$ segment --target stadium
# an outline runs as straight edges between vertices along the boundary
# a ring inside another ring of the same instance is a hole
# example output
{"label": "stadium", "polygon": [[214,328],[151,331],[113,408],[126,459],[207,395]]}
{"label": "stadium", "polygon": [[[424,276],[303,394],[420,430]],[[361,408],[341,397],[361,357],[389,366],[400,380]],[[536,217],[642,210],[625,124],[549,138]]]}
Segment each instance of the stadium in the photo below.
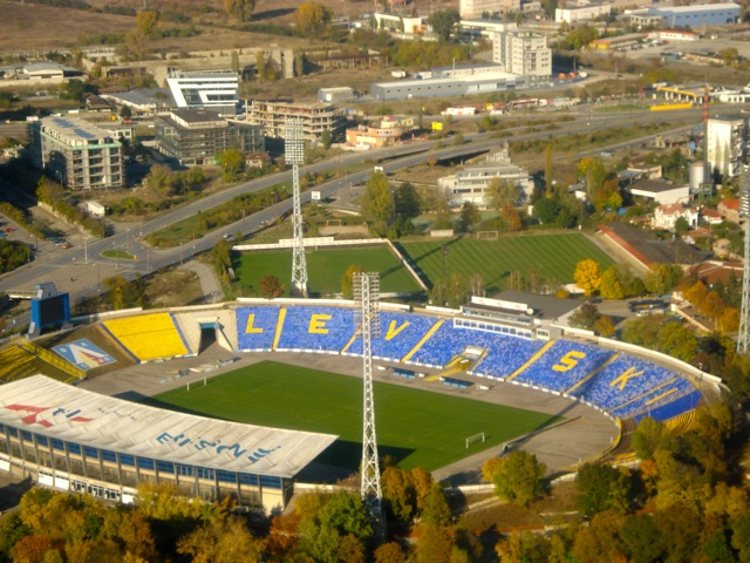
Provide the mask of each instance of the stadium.
{"label": "stadium", "polygon": [[[232,496],[239,504],[271,512],[284,508],[300,482],[332,482],[344,467],[356,473],[356,451],[361,413],[356,378],[326,374],[332,372],[355,374],[362,348],[352,302],[343,300],[243,299],[231,303],[147,311],[117,311],[77,320],[75,327],[36,339],[18,341],[0,352],[0,468],[59,489],[81,491],[121,502],[133,502],[139,483],[171,482],[186,494],[208,499]],[[527,303],[500,310],[468,306],[459,311],[381,303],[381,334],[371,342],[383,404],[377,409],[381,448],[403,465],[422,463],[431,471],[449,464],[476,472],[481,461],[531,436],[547,435],[541,449],[571,450],[594,459],[616,450],[622,430],[646,416],[678,426],[689,424],[694,408],[720,391],[721,380],[669,356],[536,318]],[[588,423],[571,426],[571,408],[584,409],[608,426],[609,442],[589,442]],[[269,365],[263,375],[244,372],[238,366],[269,359],[284,363]],[[388,430],[388,418],[408,415],[412,410],[419,419],[403,422]],[[200,397],[224,385],[223,395]],[[354,395],[338,394],[347,384],[355,389]],[[300,380],[287,379],[297,363]],[[506,405],[503,411],[491,403],[495,398]],[[329,367],[315,374],[306,367]],[[556,411],[541,407],[553,400]],[[564,425],[568,434],[551,434]],[[276,378],[284,384],[266,389]]]}

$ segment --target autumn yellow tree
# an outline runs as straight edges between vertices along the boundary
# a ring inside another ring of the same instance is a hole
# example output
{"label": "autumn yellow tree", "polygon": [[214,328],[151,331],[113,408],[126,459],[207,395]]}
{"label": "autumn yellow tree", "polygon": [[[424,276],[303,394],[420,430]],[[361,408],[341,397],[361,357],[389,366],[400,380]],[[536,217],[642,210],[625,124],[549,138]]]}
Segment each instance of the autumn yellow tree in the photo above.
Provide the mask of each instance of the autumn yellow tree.
{"label": "autumn yellow tree", "polygon": [[577,262],[574,274],[574,280],[577,286],[583,290],[586,296],[590,296],[601,287],[602,279],[599,264],[595,261],[591,259],[585,259]]}
{"label": "autumn yellow tree", "polygon": [[304,35],[310,35],[322,32],[331,20],[331,12],[328,8],[317,2],[311,1],[307,1],[301,3],[295,12],[293,17],[297,30]]}
{"label": "autumn yellow tree", "polygon": [[224,0],[224,7],[228,16],[244,21],[250,20],[255,7],[255,0]]}

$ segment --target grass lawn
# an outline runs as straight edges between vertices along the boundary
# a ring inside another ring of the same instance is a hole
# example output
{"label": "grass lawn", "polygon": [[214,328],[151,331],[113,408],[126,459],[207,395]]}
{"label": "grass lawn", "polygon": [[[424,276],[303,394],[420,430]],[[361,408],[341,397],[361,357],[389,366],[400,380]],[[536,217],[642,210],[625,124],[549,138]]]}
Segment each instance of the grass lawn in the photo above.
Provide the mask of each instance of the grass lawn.
{"label": "grass lawn", "polygon": [[[505,279],[513,272],[529,273],[534,272],[563,283],[572,282],[576,262],[589,257],[599,263],[602,271],[614,263],[610,257],[580,233],[557,233],[535,235],[507,236],[494,240],[478,240],[470,237],[440,241],[408,242],[400,244],[405,252],[432,283],[443,277],[446,265],[448,272],[458,271],[468,276],[474,273],[482,274],[488,291],[503,290]],[[446,257],[443,247],[448,249]]]}
{"label": "grass lawn", "polygon": [[[360,265],[365,271],[378,271],[381,276],[381,292],[392,292],[415,293],[420,290],[415,281],[385,245],[351,248],[327,248],[318,250],[306,249],[306,257],[309,280],[309,288],[312,294],[321,295],[339,293],[341,288],[341,278],[348,266],[354,264]],[[288,288],[291,277],[292,250],[249,252],[241,255],[235,268],[243,286],[252,288],[257,291],[261,278],[268,274],[274,275]]]}
{"label": "grass lawn", "polygon": [[113,258],[122,259],[126,259],[131,260],[135,258],[132,254],[124,250],[115,248],[116,249],[111,249],[105,250],[100,254],[103,256]]}
{"label": "grass lawn", "polygon": [[[193,386],[188,393],[183,387],[164,393],[151,400],[155,405],[246,423],[335,434],[341,437],[322,457],[325,462],[355,470],[361,458],[362,384],[361,379],[273,362],[262,362],[209,380],[208,386]],[[421,467],[432,470],[556,421],[555,416],[457,397],[375,382],[377,432],[380,455],[392,455],[402,468]],[[487,440],[465,448],[465,437],[484,431]]]}

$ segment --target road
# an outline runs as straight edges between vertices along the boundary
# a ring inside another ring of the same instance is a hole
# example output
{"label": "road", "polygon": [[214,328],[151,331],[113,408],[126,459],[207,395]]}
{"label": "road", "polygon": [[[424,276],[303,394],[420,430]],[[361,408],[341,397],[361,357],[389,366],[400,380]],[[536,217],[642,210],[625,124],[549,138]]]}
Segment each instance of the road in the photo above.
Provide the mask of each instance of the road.
{"label": "road", "polygon": [[[143,237],[206,209],[215,207],[239,195],[259,191],[279,183],[291,182],[291,171],[285,171],[240,184],[169,211],[151,220],[101,240],[91,241],[70,249],[46,253],[30,264],[0,277],[0,292],[15,289],[31,289],[42,281],[54,281],[62,291],[70,291],[73,302],[99,292],[99,281],[114,273],[133,274],[151,272],[177,263],[181,264],[195,255],[211,249],[226,234],[242,237],[262,229],[264,225],[291,210],[291,199],[285,200],[230,225],[217,229],[194,241],[172,249],[152,249],[143,242]],[[555,130],[518,134],[505,130],[502,137],[481,133],[465,135],[465,144],[443,146],[451,140],[421,142],[374,151],[344,155],[303,167],[301,173],[319,173],[345,170],[366,160],[378,160],[388,173],[420,164],[431,158],[446,159],[485,152],[497,147],[506,138],[517,140],[536,140],[569,135],[580,132],[630,126],[636,123],[693,121],[700,124],[701,114],[699,107],[689,110],[655,113],[635,112],[599,114],[580,109],[573,121],[560,123]],[[316,186],[324,198],[365,181],[372,171],[367,167]],[[134,260],[120,260],[101,257],[102,251],[115,248],[128,249],[135,256]],[[719,113],[737,113],[738,106],[719,108]],[[310,201],[310,190],[302,194],[303,203]]]}

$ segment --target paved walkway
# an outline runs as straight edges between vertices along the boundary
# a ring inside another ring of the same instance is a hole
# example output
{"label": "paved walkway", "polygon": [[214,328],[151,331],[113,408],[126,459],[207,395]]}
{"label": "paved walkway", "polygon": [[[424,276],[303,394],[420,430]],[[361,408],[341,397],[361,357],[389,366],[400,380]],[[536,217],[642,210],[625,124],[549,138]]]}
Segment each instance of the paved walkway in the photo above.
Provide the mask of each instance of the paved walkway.
{"label": "paved walkway", "polygon": [[209,303],[215,303],[221,301],[222,297],[222,291],[221,286],[213,268],[207,264],[196,260],[191,260],[181,267],[191,271],[198,276],[204,298],[204,302]]}

